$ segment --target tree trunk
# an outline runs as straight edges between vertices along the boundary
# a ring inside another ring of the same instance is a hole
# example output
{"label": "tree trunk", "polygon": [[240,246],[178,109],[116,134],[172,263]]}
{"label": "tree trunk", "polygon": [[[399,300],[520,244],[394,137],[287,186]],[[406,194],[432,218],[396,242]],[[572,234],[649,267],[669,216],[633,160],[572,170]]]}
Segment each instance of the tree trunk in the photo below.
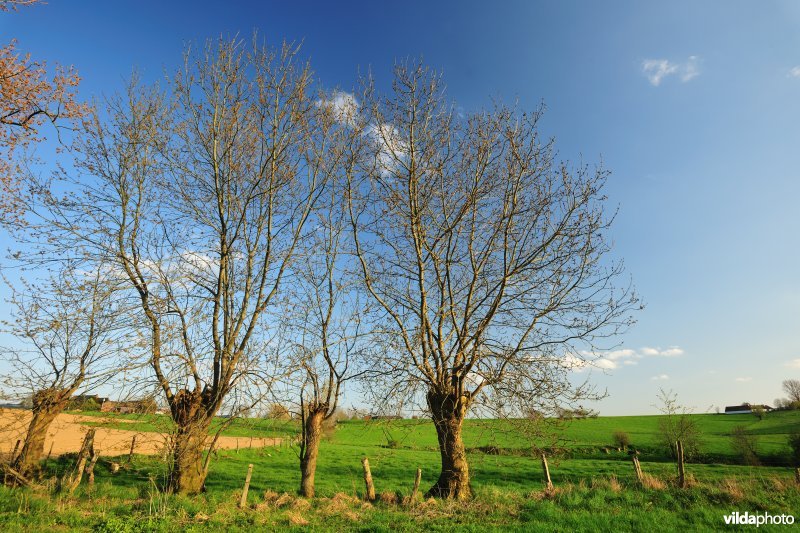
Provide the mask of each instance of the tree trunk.
{"label": "tree trunk", "polygon": [[462,425],[466,413],[467,403],[465,398],[458,399],[455,394],[441,394],[430,391],[427,396],[428,404],[437,433],[441,459],[441,473],[435,485],[428,490],[426,497],[451,498],[461,500],[469,499],[471,495],[468,464],[464,445],[462,439]]}
{"label": "tree trunk", "polygon": [[172,410],[172,415],[177,427],[172,442],[170,466],[170,472],[167,488],[168,492],[187,494],[196,494],[203,491],[206,474],[203,455],[206,449],[209,438],[208,431],[214,414],[209,414],[204,405],[206,396],[183,390],[174,396]]}
{"label": "tree trunk", "polygon": [[49,427],[54,420],[65,408],[69,398],[69,393],[65,397],[62,390],[55,389],[46,389],[35,393],[33,400],[32,416],[23,444],[22,449],[15,459],[13,465],[15,469],[24,474],[37,467],[44,455],[45,441]]}
{"label": "tree trunk", "polygon": [[302,437],[303,441],[303,448],[300,459],[301,481],[300,490],[300,494],[307,498],[313,498],[315,493],[315,474],[319,447],[322,431],[322,425],[326,410],[317,409],[308,411],[305,418]]}

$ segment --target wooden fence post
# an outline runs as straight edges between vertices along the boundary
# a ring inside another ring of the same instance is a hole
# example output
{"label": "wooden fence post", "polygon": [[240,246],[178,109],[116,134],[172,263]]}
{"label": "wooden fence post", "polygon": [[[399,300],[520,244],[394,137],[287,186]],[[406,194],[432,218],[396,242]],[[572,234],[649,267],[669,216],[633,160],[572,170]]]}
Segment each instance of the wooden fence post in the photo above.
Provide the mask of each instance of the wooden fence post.
{"label": "wooden fence post", "polygon": [[50,459],[53,449],[54,445],[54,441],[52,442],[45,460],[47,460],[46,461]]}
{"label": "wooden fence post", "polygon": [[366,489],[366,501],[374,501],[376,497],[370,468],[368,458],[364,457],[362,460],[363,471],[364,473],[364,478]]}
{"label": "wooden fence post", "polygon": [[133,457],[135,449],[136,439],[137,436],[134,434],[132,438],[129,453],[127,462],[131,464]]}
{"label": "wooden fence post", "polygon": [[633,463],[638,482],[641,484],[643,481],[643,475],[637,455],[633,455],[632,458]]}
{"label": "wooden fence post", "polygon": [[409,506],[413,506],[416,502],[418,496],[418,492],[421,481],[421,468],[417,468],[415,478],[413,489],[410,498],[409,502]]}
{"label": "wooden fence post", "polygon": [[95,478],[94,477],[94,467],[96,463],[99,458],[99,453],[94,452],[87,466],[85,471],[87,475],[87,481],[89,485],[94,485]]}
{"label": "wooden fence post", "polygon": [[67,489],[70,494],[79,486],[86,468],[87,460],[94,455],[94,451],[93,444],[96,430],[93,428],[87,432],[78,456],[74,473],[67,483]]}
{"label": "wooden fence post", "polygon": [[795,470],[795,480],[798,485],[800,485],[800,467],[797,467]]}
{"label": "wooden fence post", "polygon": [[684,455],[683,444],[679,439],[676,443],[677,456],[678,476],[678,484],[680,488],[685,488],[686,484],[685,469],[684,464]]}
{"label": "wooden fence post", "polygon": [[551,480],[549,469],[546,457],[544,453],[542,453],[541,456],[542,467],[544,472],[546,491],[552,491],[554,487]]}
{"label": "wooden fence post", "polygon": [[246,508],[247,504],[247,500],[251,478],[253,468],[253,464],[249,464],[247,473],[245,481],[241,498],[239,504],[239,508]]}

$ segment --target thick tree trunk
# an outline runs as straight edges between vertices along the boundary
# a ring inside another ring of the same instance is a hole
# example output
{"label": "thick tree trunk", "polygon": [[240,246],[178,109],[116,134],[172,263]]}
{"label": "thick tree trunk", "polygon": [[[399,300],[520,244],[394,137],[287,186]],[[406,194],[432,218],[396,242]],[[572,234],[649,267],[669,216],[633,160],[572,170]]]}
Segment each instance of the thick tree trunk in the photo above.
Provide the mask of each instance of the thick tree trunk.
{"label": "thick tree trunk", "polygon": [[32,417],[27,431],[22,449],[19,454],[14,460],[13,467],[21,473],[27,473],[37,467],[44,455],[45,441],[49,427],[54,420],[65,408],[69,399],[69,394],[59,389],[48,389],[37,392],[34,396],[33,401]]}
{"label": "thick tree trunk", "polygon": [[435,485],[428,490],[426,497],[450,498],[461,500],[470,499],[471,493],[469,470],[465,449],[462,439],[462,425],[466,413],[467,403],[464,397],[460,402],[455,394],[441,394],[429,391],[427,398],[432,417],[437,433],[441,458],[441,473]]}
{"label": "thick tree trunk", "polygon": [[209,439],[208,431],[214,414],[209,414],[204,405],[204,396],[181,390],[175,397],[172,412],[177,428],[172,441],[170,472],[167,488],[168,492],[187,494],[196,494],[203,491],[206,474],[203,455],[206,450]]}
{"label": "thick tree trunk", "polygon": [[315,493],[315,474],[319,447],[322,431],[322,425],[326,410],[319,409],[308,412],[305,418],[303,430],[303,448],[300,460],[301,479],[300,492],[301,495],[308,498],[313,498]]}

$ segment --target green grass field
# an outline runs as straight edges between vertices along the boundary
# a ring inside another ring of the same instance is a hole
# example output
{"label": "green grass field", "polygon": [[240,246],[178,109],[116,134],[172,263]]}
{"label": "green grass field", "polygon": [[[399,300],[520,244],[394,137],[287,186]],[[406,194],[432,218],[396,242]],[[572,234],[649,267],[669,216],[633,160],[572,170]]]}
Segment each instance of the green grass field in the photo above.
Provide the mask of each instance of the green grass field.
{"label": "green grass field", "polygon": [[[52,480],[35,489],[0,489],[0,522],[6,531],[39,530],[151,531],[276,529],[280,528],[381,531],[425,529],[479,531],[498,529],[542,531],[611,530],[716,530],[724,528],[723,514],[739,511],[800,514],[800,494],[790,466],[737,466],[729,435],[735,425],[745,426],[749,434],[758,435],[758,453],[768,458],[789,457],[788,433],[800,430],[800,412],[780,412],[759,420],[751,415],[694,415],[703,433],[700,463],[686,465],[695,486],[686,490],[674,487],[675,467],[660,447],[657,416],[605,417],[573,421],[559,431],[565,452],[549,460],[555,493],[545,494],[540,460],[531,454],[531,441],[517,421],[466,421],[465,443],[470,450],[470,464],[475,500],[467,503],[424,501],[409,509],[396,501],[410,493],[416,467],[423,469],[422,487],[430,486],[438,476],[439,458],[433,426],[423,419],[383,422],[343,421],[322,443],[316,480],[319,498],[311,502],[295,497],[299,478],[297,454],[292,446],[220,452],[212,463],[205,494],[193,497],[163,495],[158,490],[166,468],[154,457],[137,456],[122,472],[112,476],[105,461],[98,463],[94,487],[82,486],[71,496],[56,493]],[[297,428],[292,422],[237,420],[224,433],[235,436],[285,436]],[[629,432],[632,446],[640,450],[643,470],[658,481],[648,489],[637,485],[628,453],[610,449],[613,431]],[[117,415],[134,419],[134,423],[97,422],[125,429],[163,430],[167,422],[160,416]],[[368,456],[381,501],[364,504],[361,458]],[[70,456],[49,461],[44,470],[54,480],[73,465]],[[249,463],[254,465],[247,510],[236,506]],[[492,446],[492,454],[477,451]]]}

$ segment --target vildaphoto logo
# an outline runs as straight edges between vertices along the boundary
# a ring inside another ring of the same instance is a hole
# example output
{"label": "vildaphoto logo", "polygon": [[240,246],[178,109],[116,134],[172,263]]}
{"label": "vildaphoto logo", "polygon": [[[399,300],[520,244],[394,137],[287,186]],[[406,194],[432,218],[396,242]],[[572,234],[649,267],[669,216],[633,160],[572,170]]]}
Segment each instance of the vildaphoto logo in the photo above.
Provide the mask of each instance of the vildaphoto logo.
{"label": "vildaphoto logo", "polygon": [[742,513],[735,511],[723,517],[726,525],[754,525],[758,527],[761,525],[793,525],[795,521],[794,515],[785,514],[755,513],[746,512]]}

